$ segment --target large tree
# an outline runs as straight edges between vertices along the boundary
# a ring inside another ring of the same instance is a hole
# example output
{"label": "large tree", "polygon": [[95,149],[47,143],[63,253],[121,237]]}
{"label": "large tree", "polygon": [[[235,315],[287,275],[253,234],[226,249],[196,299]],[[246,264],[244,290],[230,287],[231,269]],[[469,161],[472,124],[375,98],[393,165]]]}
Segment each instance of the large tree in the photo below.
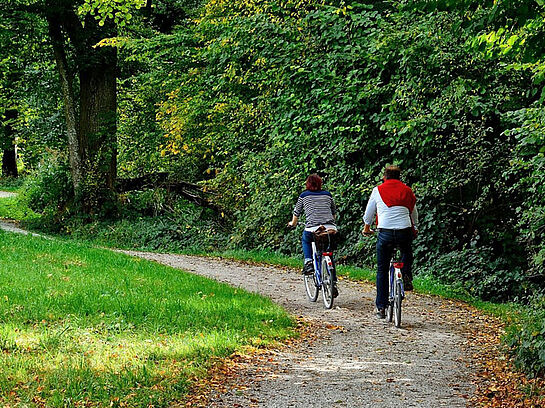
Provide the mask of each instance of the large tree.
{"label": "large tree", "polygon": [[[87,14],[82,18],[78,15],[75,2],[63,0],[50,0],[43,11],[49,27],[49,34],[62,87],[68,140],[71,173],[76,197],[84,202],[87,211],[102,203],[108,192],[113,191],[116,175],[116,111],[117,105],[116,84],[117,62],[116,49],[108,47],[95,47],[102,38],[116,36],[116,26],[112,20],[98,21],[94,16]],[[78,81],[78,87],[73,86],[75,76]]]}
{"label": "large tree", "polygon": [[[139,7],[141,2],[137,0],[118,2],[99,0],[8,0],[7,7],[0,9],[3,19],[17,22],[24,21],[25,16],[38,17],[47,22],[47,33],[43,33],[52,49],[59,76],[63,99],[71,174],[76,200],[83,204],[82,209],[87,212],[93,212],[113,196],[116,176],[116,162],[117,58],[117,53],[115,47],[101,47],[96,45],[103,39],[117,36],[117,24],[124,24],[132,6]],[[39,43],[40,38],[34,38]]]}

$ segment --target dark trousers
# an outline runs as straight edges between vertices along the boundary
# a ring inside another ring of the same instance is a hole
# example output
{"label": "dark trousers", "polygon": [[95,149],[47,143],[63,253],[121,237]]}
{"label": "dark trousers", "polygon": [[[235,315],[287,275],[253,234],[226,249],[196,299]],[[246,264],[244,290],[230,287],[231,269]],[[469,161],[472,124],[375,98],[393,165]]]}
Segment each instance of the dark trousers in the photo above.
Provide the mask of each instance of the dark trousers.
{"label": "dark trousers", "polygon": [[381,309],[386,307],[388,303],[389,275],[389,268],[393,252],[396,246],[400,248],[402,256],[400,261],[404,263],[402,274],[407,278],[412,279],[412,273],[411,269],[413,261],[412,245],[413,237],[412,228],[400,229],[402,230],[379,229],[377,244],[377,272],[376,281],[377,291],[376,304],[377,308]]}

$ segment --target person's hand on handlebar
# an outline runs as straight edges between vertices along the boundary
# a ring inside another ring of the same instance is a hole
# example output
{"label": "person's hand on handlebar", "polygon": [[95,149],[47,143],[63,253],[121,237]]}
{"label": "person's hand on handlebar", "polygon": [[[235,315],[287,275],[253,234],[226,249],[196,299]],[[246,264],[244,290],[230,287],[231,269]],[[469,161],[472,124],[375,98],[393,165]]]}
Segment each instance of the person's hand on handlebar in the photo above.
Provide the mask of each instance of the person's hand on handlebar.
{"label": "person's hand on handlebar", "polygon": [[370,225],[366,224],[365,224],[364,228],[361,233],[362,233],[363,236],[369,236],[373,235],[375,231],[373,230],[371,230]]}
{"label": "person's hand on handlebar", "polygon": [[292,220],[287,224],[287,228],[292,229],[294,229],[296,226],[298,221],[298,217],[294,216],[293,216]]}

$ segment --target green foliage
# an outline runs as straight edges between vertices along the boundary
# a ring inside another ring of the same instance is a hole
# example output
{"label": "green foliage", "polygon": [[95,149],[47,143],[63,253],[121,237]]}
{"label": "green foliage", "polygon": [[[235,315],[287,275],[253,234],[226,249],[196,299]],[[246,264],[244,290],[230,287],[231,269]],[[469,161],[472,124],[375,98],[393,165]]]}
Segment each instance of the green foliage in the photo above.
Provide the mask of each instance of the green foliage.
{"label": "green foliage", "polygon": [[96,220],[91,222],[74,217],[65,225],[65,231],[71,234],[75,238],[90,241],[97,244],[132,249],[155,250],[176,252],[187,251],[210,251],[226,247],[228,243],[228,233],[226,227],[210,209],[204,209],[184,200],[166,196],[165,192],[161,190],[140,193],[136,192],[122,197],[127,203],[124,208],[123,216],[118,220]]}
{"label": "green foliage", "polygon": [[519,269],[513,269],[504,258],[495,256],[492,248],[480,247],[478,248],[471,248],[438,256],[427,266],[423,267],[423,272],[440,277],[441,281],[462,289],[466,293],[473,297],[485,300],[501,301],[511,296],[524,294],[524,273]]}
{"label": "green foliage", "polygon": [[[520,218],[512,204],[524,195],[516,186],[518,173],[505,177],[518,142],[513,133],[505,132],[513,125],[507,114],[531,102],[536,87],[529,72],[506,69],[501,60],[491,60],[468,46],[484,26],[490,10],[477,6],[469,24],[465,9],[450,6],[423,11],[410,2],[402,5],[301,1],[292,4],[217,1],[209,2],[201,19],[193,26],[179,29],[169,37],[175,57],[172,67],[173,75],[164,86],[171,91],[159,107],[158,119],[167,139],[163,152],[188,168],[199,169],[196,175],[214,195],[216,202],[236,221],[231,242],[232,246],[298,250],[298,234],[285,235],[281,229],[288,218],[308,172],[317,171],[324,176],[325,187],[333,192],[339,208],[339,223],[345,239],[339,254],[350,259],[371,260],[374,252],[371,243],[360,244],[361,215],[372,187],[379,181],[384,164],[396,162],[406,169],[405,180],[416,190],[422,215],[421,236],[417,241],[416,254],[423,261],[435,255],[460,251],[461,256],[472,254],[471,248],[481,248],[507,272],[499,279],[505,288],[485,296],[509,298],[516,295],[521,278],[518,272],[525,267],[525,252],[516,240]],[[484,279],[487,268],[476,268]],[[495,285],[485,284],[483,294]]]}
{"label": "green foliage", "polygon": [[545,274],[545,246],[543,245],[545,237],[545,203],[543,199],[545,195],[545,109],[538,105],[512,113],[510,118],[517,126],[509,130],[509,134],[513,135],[518,143],[510,167],[506,172],[506,177],[516,177],[517,181],[510,191],[514,193],[522,191],[526,192],[524,199],[516,203],[516,209],[519,219],[520,236],[519,241],[526,245],[529,264],[534,268],[534,274]]}
{"label": "green foliage", "polygon": [[15,192],[19,191],[22,187],[25,180],[25,178],[23,177],[18,177],[16,178],[10,177],[6,178],[0,178],[0,190],[3,191]]}
{"label": "green foliage", "polygon": [[10,219],[20,221],[26,222],[39,221],[40,215],[31,210],[22,199],[18,196],[3,198],[0,201],[0,218]]}
{"label": "green foliage", "polygon": [[64,158],[60,156],[51,156],[46,160],[44,160],[34,173],[27,177],[23,186],[20,199],[23,201],[23,206],[30,208],[33,211],[45,215],[45,219],[49,219],[51,222],[55,223],[59,221],[58,217],[62,216],[73,197],[68,193],[72,191],[70,174],[68,166]]}
{"label": "green foliage", "polygon": [[99,25],[102,27],[107,19],[113,20],[115,24],[121,27],[125,26],[133,17],[133,12],[146,5],[146,0],[118,0],[114,1],[106,0],[84,0],[82,4],[78,8],[78,13],[84,16],[88,14],[92,15],[99,21]]}
{"label": "green foliage", "polygon": [[530,375],[535,376],[545,374],[545,296],[539,295],[534,297],[527,311],[517,323],[509,328],[505,340],[507,344],[510,348],[510,352],[516,365]]}

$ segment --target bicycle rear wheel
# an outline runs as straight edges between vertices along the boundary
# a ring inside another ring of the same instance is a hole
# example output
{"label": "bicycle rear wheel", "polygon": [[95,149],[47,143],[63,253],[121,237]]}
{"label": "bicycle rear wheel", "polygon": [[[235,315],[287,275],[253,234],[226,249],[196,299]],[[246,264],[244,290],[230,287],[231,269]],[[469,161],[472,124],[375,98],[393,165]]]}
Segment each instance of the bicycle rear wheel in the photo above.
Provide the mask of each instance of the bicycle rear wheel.
{"label": "bicycle rear wheel", "polygon": [[311,302],[315,302],[317,300],[319,288],[316,284],[315,277],[315,273],[311,274],[313,275],[304,275],[304,281],[306,292],[308,297]]}
{"label": "bicycle rear wheel", "polygon": [[395,327],[399,328],[401,325],[401,318],[402,296],[402,292],[401,283],[402,282],[398,281],[395,284],[395,292],[394,299],[393,303],[394,303],[393,307],[394,311],[394,321]]}
{"label": "bicycle rear wheel", "polygon": [[334,285],[333,279],[332,272],[325,257],[323,257],[321,266],[322,276],[322,291],[324,306],[328,309],[332,309],[334,299],[333,294],[333,283]]}

